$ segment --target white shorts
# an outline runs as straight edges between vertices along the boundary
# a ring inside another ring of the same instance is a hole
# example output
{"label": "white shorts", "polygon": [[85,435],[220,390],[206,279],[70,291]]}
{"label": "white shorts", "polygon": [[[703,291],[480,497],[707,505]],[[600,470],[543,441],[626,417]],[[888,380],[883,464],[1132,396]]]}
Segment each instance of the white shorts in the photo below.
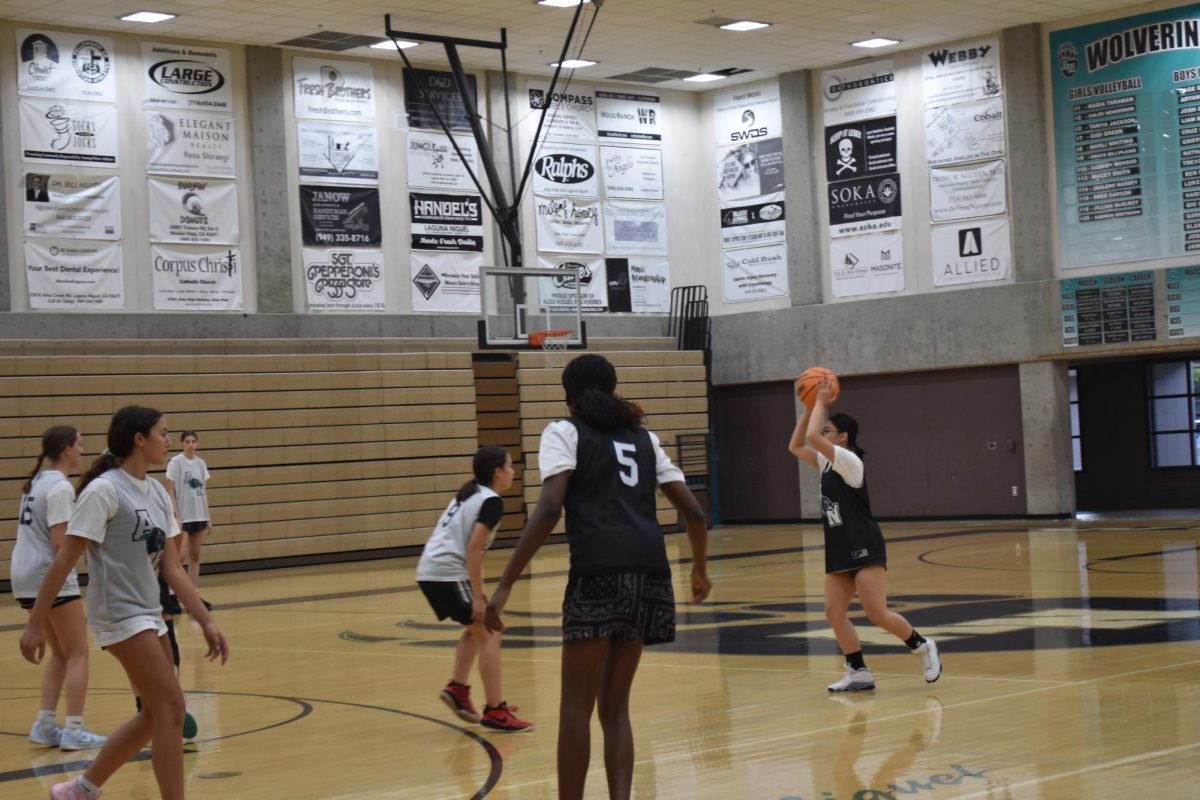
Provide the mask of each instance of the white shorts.
{"label": "white shorts", "polygon": [[167,627],[160,615],[146,615],[133,617],[114,625],[94,624],[89,619],[89,625],[94,641],[99,647],[104,648],[120,643],[143,631],[150,630],[155,631],[158,638],[167,634]]}

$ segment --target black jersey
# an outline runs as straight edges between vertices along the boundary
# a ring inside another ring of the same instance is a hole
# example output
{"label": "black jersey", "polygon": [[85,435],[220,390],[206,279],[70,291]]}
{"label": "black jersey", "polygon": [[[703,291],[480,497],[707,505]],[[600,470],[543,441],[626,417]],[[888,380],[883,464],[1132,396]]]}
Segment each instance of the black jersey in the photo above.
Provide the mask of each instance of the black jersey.
{"label": "black jersey", "polygon": [[573,417],[570,422],[578,432],[575,469],[569,480],[565,498],[566,526],[572,575],[617,572],[669,573],[664,537],[656,515],[656,455],[649,433],[642,428],[612,432],[602,432]]}
{"label": "black jersey", "polygon": [[824,526],[825,556],[825,573],[842,572],[876,564],[886,565],[886,549],[881,530],[872,515],[865,478],[861,487],[851,487],[840,474],[834,470],[832,462],[826,462],[821,477],[821,501]]}

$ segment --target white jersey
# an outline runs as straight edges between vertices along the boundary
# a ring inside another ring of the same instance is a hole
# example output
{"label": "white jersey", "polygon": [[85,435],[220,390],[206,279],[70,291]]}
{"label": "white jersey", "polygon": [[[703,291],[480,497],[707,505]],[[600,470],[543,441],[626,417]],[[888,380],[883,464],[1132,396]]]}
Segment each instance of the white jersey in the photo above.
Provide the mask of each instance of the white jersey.
{"label": "white jersey", "polygon": [[[46,470],[39,473],[32,481],[29,493],[22,496],[17,529],[17,537],[10,566],[13,595],[20,599],[36,599],[42,582],[55,555],[50,532],[52,527],[69,521],[74,505],[74,489],[64,474],[56,470]],[[72,568],[57,597],[80,596],[80,590],[76,572]]]}
{"label": "white jersey", "polygon": [[205,487],[210,475],[207,465],[202,458],[188,459],[181,453],[171,458],[166,471],[166,477],[173,482],[175,490],[175,502],[182,523],[207,521],[210,519]]}
{"label": "white jersey", "polygon": [[[456,498],[452,500],[438,522],[424,548],[417,567],[416,576],[417,581],[460,581],[469,579],[466,561],[467,548],[476,523],[481,522],[480,515],[484,502],[494,497],[500,500],[499,495],[488,487],[480,486],[478,491],[461,504]],[[499,520],[498,516],[491,525],[491,531],[485,549],[492,543]]]}

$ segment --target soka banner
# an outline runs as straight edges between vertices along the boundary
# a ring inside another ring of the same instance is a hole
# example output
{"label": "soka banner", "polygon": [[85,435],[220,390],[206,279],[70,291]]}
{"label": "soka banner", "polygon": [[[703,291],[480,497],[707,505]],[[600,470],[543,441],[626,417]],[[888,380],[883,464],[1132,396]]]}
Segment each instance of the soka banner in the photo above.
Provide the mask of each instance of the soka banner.
{"label": "soka banner", "polygon": [[147,172],[165,174],[210,176],[231,178],[236,176],[235,118],[231,115],[171,109],[145,110],[147,150]]}
{"label": "soka banner", "polygon": [[930,199],[932,221],[948,221],[1001,214],[1007,212],[1006,195],[1006,162],[1002,159],[974,166],[930,169]]}
{"label": "soka banner", "polygon": [[377,131],[374,126],[306,121],[297,121],[299,173],[304,178],[329,178],[352,183],[377,183],[379,178]]}
{"label": "soka banner", "polygon": [[441,312],[480,313],[480,281],[479,272],[483,265],[482,254],[412,252],[410,256],[410,272],[412,287],[412,311],[426,313]]}
{"label": "soka banner", "polygon": [[821,77],[824,125],[829,126],[886,116],[895,116],[897,108],[894,68],[892,60],[881,60],[867,63],[836,68],[822,73]]}
{"label": "soka banner", "polygon": [[144,42],[142,46],[142,61],[144,80],[144,105],[149,108],[167,107],[229,112],[233,111],[233,96],[231,82],[231,63],[228,49]]}
{"label": "soka banner", "polygon": [[554,198],[534,196],[534,204],[536,219],[536,238],[539,250],[575,253],[602,253],[604,249],[604,232],[600,222],[600,205],[598,200],[574,200],[570,198]]}
{"label": "soka banner", "polygon": [[113,41],[106,37],[83,35],[54,31],[37,31],[19,28],[16,32],[17,52],[17,87],[20,95],[72,100],[88,100],[112,103],[115,99],[115,77],[113,69]]}
{"label": "soka banner", "polygon": [[382,252],[378,250],[306,248],[302,248],[305,278],[306,308],[311,311],[352,312],[382,312],[387,310],[384,285],[384,272]]}
{"label": "soka banner", "polygon": [[596,159],[597,148],[593,145],[552,142],[543,142],[533,160],[533,186],[535,193],[595,198],[598,194]]}
{"label": "soka banner", "polygon": [[107,167],[117,167],[118,143],[118,130],[115,106],[110,104],[26,98],[21,98],[19,104],[22,159],[28,162]]}
{"label": "soka banner", "polygon": [[552,310],[559,311],[573,308],[576,285],[573,270],[579,268],[579,288],[580,308],[581,312],[602,312],[608,310],[608,292],[605,261],[599,258],[585,259],[573,259],[547,254],[539,254],[537,267],[541,269],[563,270],[562,277],[538,278],[539,292],[542,304]]}
{"label": "soka banner", "polygon": [[149,237],[151,241],[197,244],[236,244],[239,237],[239,222],[236,183],[226,181],[211,181],[191,179],[173,180],[150,178],[148,182],[149,192]]}
{"label": "soka banner", "polygon": [[719,147],[782,136],[782,129],[779,86],[777,82],[736,88],[738,89],[716,95],[713,100],[714,106],[715,140]]}
{"label": "soka banner", "polygon": [[718,196],[722,202],[760,196],[784,191],[784,177],[782,139],[777,138],[718,149],[717,168]]}
{"label": "soka banner", "polygon": [[924,116],[927,163],[931,166],[998,158],[1006,153],[1004,99],[998,98],[938,108],[927,108]]}
{"label": "soka banner", "polygon": [[902,291],[905,285],[903,259],[903,241],[901,232],[894,232],[860,237],[837,239],[830,242],[832,285],[834,297],[844,297]]}
{"label": "soka banner", "polygon": [[736,205],[722,204],[721,215],[721,228],[722,244],[725,249],[785,242],[786,237],[784,192],[774,194],[748,200]]}
{"label": "soka banner", "polygon": [[119,240],[122,236],[119,179],[115,177],[68,175],[53,175],[30,173],[25,176],[24,230],[29,235],[92,239]]}
{"label": "soka banner", "polygon": [[787,255],[786,245],[778,244],[734,250],[726,250],[722,252],[723,294],[725,302],[739,302],[770,299],[789,296],[789,286]]}
{"label": "soka banner", "polygon": [[922,68],[925,103],[927,107],[951,104],[998,96],[1002,90],[999,38],[991,38],[927,51],[922,59]]}
{"label": "soka banner", "polygon": [[455,136],[454,141],[458,146],[457,151],[445,134],[412,130],[407,135],[407,163],[408,185],[415,188],[426,188],[456,191],[477,191],[476,186],[458,153],[462,153],[470,169],[478,178],[481,174],[478,165],[474,140],[468,137]]}
{"label": "soka banner", "polygon": [[293,63],[295,117],[357,122],[374,120],[375,115],[375,97],[372,66],[368,63],[344,61],[323,60],[295,57]]}
{"label": "soka banner", "polygon": [[379,188],[300,185],[300,200],[303,244],[315,246],[369,247],[381,245],[382,239]]}
{"label": "soka banner", "polygon": [[661,106],[659,97],[654,95],[597,90],[595,94],[598,122],[598,134],[600,139],[616,139],[635,140],[659,143],[662,138]]}
{"label": "soka banner", "polygon": [[154,305],[155,310],[219,311],[239,311],[243,309],[242,270],[238,248],[169,247],[151,245],[151,258],[153,275]]}
{"label": "soka banner", "polygon": [[606,201],[604,211],[606,252],[615,255],[666,255],[668,251],[666,209],[665,204],[630,201]]}
{"label": "soka banner", "polygon": [[1005,280],[1012,272],[1011,242],[1008,217],[999,217],[931,228],[933,279],[934,286],[947,286]]}
{"label": "soka banner", "polygon": [[541,135],[545,139],[573,141],[595,141],[597,136],[597,125],[595,112],[596,98],[592,88],[566,84],[559,80],[551,97],[549,82],[531,81],[527,83],[528,104],[527,123],[531,131],[536,130],[543,109],[547,109]]}
{"label": "soka banner", "polygon": [[[625,311],[644,313],[669,311],[671,289],[668,259],[663,258],[633,256],[604,259],[607,276],[609,310],[614,312]],[[619,298],[628,298],[626,302]]]}
{"label": "soka banner", "polygon": [[122,252],[120,244],[69,240],[30,239],[24,242],[27,284],[30,306],[35,309],[72,310],[111,310],[124,308]]}
{"label": "soka banner", "polygon": [[411,250],[422,250],[482,252],[484,241],[481,197],[476,195],[425,194],[415,192],[410,194]]}
{"label": "soka banner", "polygon": [[830,235],[836,237],[899,229],[902,223],[901,210],[900,177],[899,173],[828,184]]}
{"label": "soka banner", "polygon": [[664,196],[661,150],[624,147],[602,146],[599,151],[606,198],[613,199],[661,200]]}

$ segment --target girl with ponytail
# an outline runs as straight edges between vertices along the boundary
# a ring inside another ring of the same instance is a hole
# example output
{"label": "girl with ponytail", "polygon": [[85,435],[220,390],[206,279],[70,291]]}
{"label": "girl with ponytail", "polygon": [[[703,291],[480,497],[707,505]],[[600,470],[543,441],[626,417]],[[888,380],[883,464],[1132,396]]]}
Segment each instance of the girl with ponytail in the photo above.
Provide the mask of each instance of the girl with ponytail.
{"label": "girl with ponytail", "polygon": [[[42,436],[41,451],[31,475],[22,488],[16,543],[11,561],[11,579],[14,596],[23,608],[31,610],[57,552],[61,549],[74,505],[75,491],[67,477],[78,469],[84,450],[83,439],[74,427],[59,424],[48,429]],[[105,737],[84,729],[83,714],[89,674],[88,648],[84,615],[78,579],[72,567],[56,586],[46,618],[45,635],[51,653],[42,672],[40,708],[28,738],[32,743],[70,751],[92,749],[104,745]],[[56,706],[65,687],[66,705],[65,727],[56,722]]]}

